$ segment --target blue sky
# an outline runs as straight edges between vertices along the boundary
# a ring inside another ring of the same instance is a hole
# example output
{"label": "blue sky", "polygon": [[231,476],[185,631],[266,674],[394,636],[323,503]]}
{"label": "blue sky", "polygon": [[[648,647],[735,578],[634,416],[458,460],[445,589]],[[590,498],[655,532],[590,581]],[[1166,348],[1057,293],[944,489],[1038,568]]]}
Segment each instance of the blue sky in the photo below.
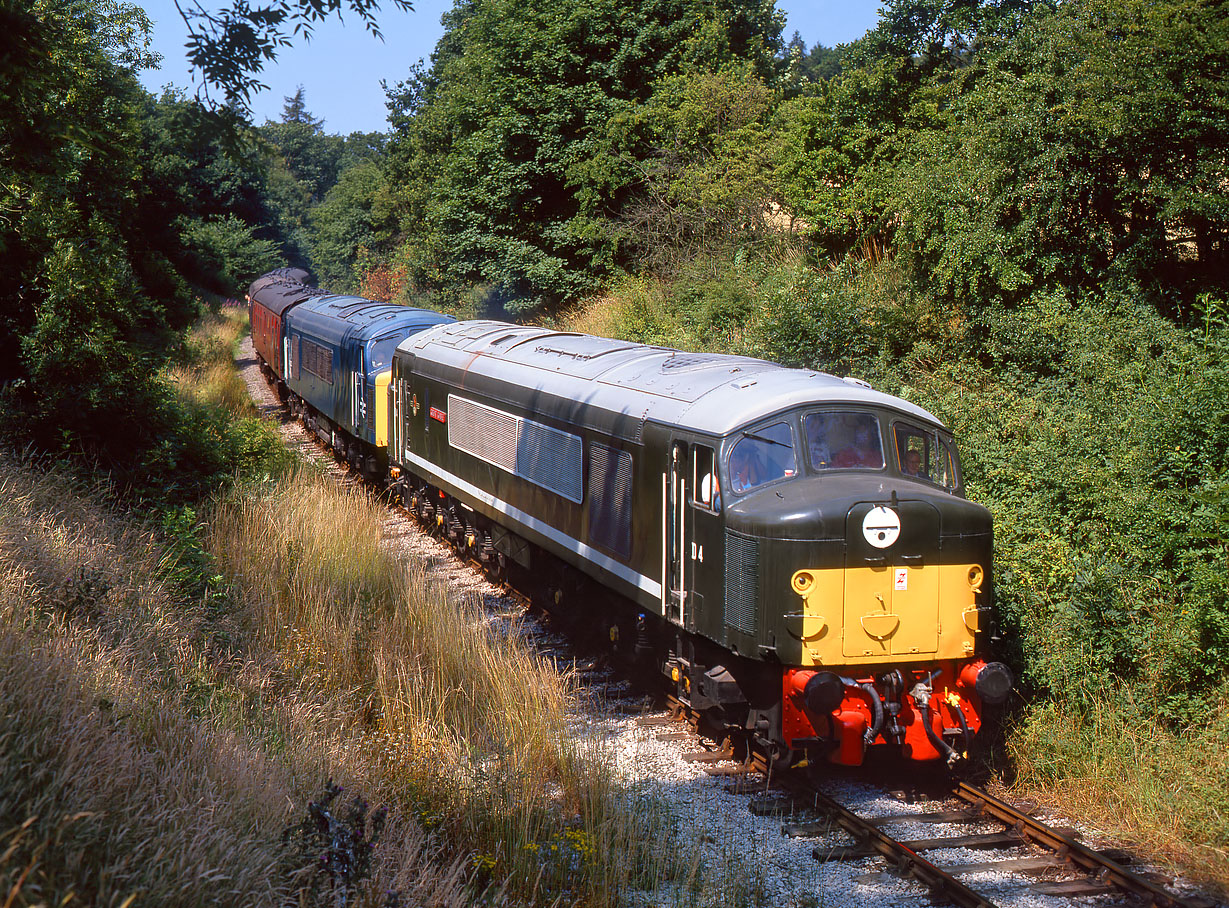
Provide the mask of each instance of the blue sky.
{"label": "blue sky", "polygon": [[[352,14],[343,23],[334,18],[317,28],[314,40],[281,50],[275,63],[266,67],[259,78],[270,87],[253,99],[253,110],[256,123],[280,117],[284,96],[293,95],[298,85],[303,85],[309,111],[323,119],[328,132],[383,131],[387,126],[381,79],[393,84],[405,77],[414,61],[428,58],[442,32],[440,16],[452,6],[452,0],[414,0],[414,12],[398,12],[386,2],[379,15],[384,42],[372,38]],[[880,0],[777,0],[777,7],[787,13],[786,38],[798,30],[809,47],[820,41],[829,47],[856,39],[877,22]],[[154,49],[163,56],[161,70],[144,72],[141,79],[148,89],[155,92],[168,83],[190,89],[191,82],[183,47],[187,32],[172,0],[136,0],[154,22]],[[223,0],[201,0],[207,8],[229,5]]]}

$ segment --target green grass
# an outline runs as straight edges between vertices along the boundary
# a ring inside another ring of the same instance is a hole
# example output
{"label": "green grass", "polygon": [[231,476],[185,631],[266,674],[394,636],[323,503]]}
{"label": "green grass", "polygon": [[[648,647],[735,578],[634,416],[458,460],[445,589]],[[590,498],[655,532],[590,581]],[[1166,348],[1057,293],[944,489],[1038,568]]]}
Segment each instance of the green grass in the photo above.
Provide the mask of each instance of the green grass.
{"label": "green grass", "polygon": [[[1015,787],[1022,795],[1048,801],[1116,838],[1130,843],[1133,849],[1223,893],[1229,892],[1229,748],[1229,716],[1218,707],[1210,725],[1176,733],[1157,722],[1130,717],[1122,702],[1131,699],[1128,690],[1119,699],[1098,699],[1089,710],[1074,711],[1048,699],[1033,703],[1008,742],[1016,777]],[[1227,685],[1216,702],[1223,703],[1229,692]]]}

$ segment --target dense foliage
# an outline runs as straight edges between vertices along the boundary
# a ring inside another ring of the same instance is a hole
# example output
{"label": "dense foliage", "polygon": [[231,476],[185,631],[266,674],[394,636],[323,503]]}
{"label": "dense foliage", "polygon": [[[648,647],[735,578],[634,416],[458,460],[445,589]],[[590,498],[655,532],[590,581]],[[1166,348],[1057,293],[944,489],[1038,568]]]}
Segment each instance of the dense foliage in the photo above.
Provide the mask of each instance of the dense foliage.
{"label": "dense foliage", "polygon": [[[749,148],[736,157],[770,188],[804,234],[789,254],[747,255],[757,238],[751,218],[727,226],[732,255],[710,246],[666,280],[646,270],[615,285],[615,313],[598,319],[603,328],[646,341],[725,349],[865,377],[942,415],[962,441],[969,494],[992,508],[996,523],[996,591],[1003,622],[999,647],[1022,677],[1024,757],[1035,780],[1102,771],[1116,743],[1086,746],[1080,740],[1109,728],[1136,729],[1164,756],[1164,734],[1223,750],[1224,722],[1217,706],[1229,693],[1229,324],[1226,320],[1229,205],[1229,18],[1220,2],[1083,0],[1059,4],[889,3],[879,29],[841,52],[842,71],[779,98],[757,123],[760,157]],[[747,181],[747,171],[728,166],[683,194],[695,205]],[[1229,828],[1202,815],[1183,834],[1203,843],[1229,842]],[[1215,760],[1196,800],[1218,804],[1229,767]],[[1143,784],[1170,786],[1165,767]],[[695,168],[718,159],[710,152],[687,159]]]}
{"label": "dense foliage", "polygon": [[390,93],[394,132],[389,151],[389,177],[400,207],[403,236],[397,253],[415,290],[453,290],[474,283],[490,285],[492,308],[524,313],[590,293],[624,259],[619,212],[636,193],[642,166],[654,149],[635,126],[660,82],[680,75],[733,70],[761,80],[773,80],[778,69],[780,19],[770,3],[723,0],[715,4],[696,0],[521,2],[460,2],[445,18],[446,31],[427,71],[417,70]]}
{"label": "dense foliage", "polygon": [[199,291],[235,298],[250,278],[283,261],[286,242],[270,190],[271,161],[250,142],[245,155],[223,148],[219,118],[175,91],[154,99],[140,88],[134,72],[154,62],[148,49],[149,21],[136,6],[91,0],[1,0],[0,7],[0,247],[6,265],[0,275],[0,380],[4,381],[2,421],[12,440],[47,451],[85,457],[111,472],[121,486],[143,491],[188,492],[204,489],[232,470],[243,441],[232,438],[222,415],[186,405],[164,377],[164,368],[183,353],[183,332],[197,319]]}

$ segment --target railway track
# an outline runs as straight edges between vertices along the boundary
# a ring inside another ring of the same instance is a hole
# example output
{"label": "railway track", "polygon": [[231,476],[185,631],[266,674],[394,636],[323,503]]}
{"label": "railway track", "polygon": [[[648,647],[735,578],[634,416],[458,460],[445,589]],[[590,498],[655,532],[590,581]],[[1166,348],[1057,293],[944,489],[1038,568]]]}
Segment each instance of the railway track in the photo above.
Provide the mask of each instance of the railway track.
{"label": "railway track", "polygon": [[[823,782],[811,782],[803,772],[791,770],[773,775],[760,754],[748,753],[734,742],[724,741],[717,746],[686,754],[683,759],[713,764],[712,774],[744,777],[733,790],[758,791],[749,804],[750,812],[769,817],[814,814],[813,818],[782,824],[781,835],[798,840],[817,840],[810,857],[821,864],[879,861],[884,868],[851,876],[856,885],[895,879],[912,880],[932,900],[967,908],[998,908],[1041,896],[1059,899],[1092,898],[1105,902],[1155,908],[1214,908],[1216,902],[1200,896],[1181,896],[1168,889],[1152,875],[1131,869],[1132,856],[1118,849],[1097,850],[1082,843],[1074,830],[1056,827],[966,781],[954,782],[945,809],[918,812],[906,810],[864,816],[824,790]],[[670,700],[668,718],[641,719],[641,723],[660,726],[685,721],[696,735],[701,734],[701,719],[676,700]],[[982,860],[930,860],[931,853],[960,854],[993,850],[995,856]],[[885,828],[913,828],[932,826],[925,836],[888,834]],[[971,884],[967,879],[987,879],[990,884]],[[960,831],[969,825],[980,827],[975,833]],[[1001,827],[985,832],[986,825]]]}
{"label": "railway track", "polygon": [[[1159,908],[1210,908],[1215,903],[1201,898],[1177,896],[1150,877],[1123,866],[1131,857],[1116,851],[1098,851],[1079,842],[1071,831],[1058,829],[968,783],[959,782],[952,793],[963,807],[934,812],[861,816],[821,790],[811,789],[804,793],[821,819],[783,826],[783,834],[802,838],[830,834],[836,826],[851,838],[846,846],[823,845],[813,849],[814,860],[849,862],[878,856],[889,868],[860,878],[864,881],[886,872],[914,880],[935,898],[962,908],[996,908],[1000,883],[990,895],[963,880],[968,877],[998,872],[1050,878],[1025,884],[1029,893],[1073,898],[1103,896],[1129,900],[1131,904]],[[884,830],[894,824],[932,823],[944,826],[995,821],[1003,826],[1000,831],[933,835],[922,838],[897,838]],[[997,857],[984,861],[939,862],[926,856],[932,853],[958,850],[995,849]]]}

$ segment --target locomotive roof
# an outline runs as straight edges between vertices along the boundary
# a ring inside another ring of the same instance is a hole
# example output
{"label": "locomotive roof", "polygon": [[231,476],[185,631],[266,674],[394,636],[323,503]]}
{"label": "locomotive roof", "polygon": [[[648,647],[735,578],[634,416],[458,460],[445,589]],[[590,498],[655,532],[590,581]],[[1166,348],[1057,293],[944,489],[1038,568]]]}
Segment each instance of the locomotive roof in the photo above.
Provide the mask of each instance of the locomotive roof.
{"label": "locomotive roof", "polygon": [[407,339],[397,350],[463,370],[469,380],[481,376],[631,416],[689,427],[721,436],[776,412],[807,404],[844,404],[886,406],[938,425],[940,421],[920,407],[867,386],[820,372],[787,368],[761,359],[721,354],[683,352],[676,349],[490,321],[466,321],[437,326]]}
{"label": "locomotive roof", "polygon": [[266,275],[252,284],[249,291],[249,296],[254,302],[280,316],[289,308],[306,300],[324,295],[324,291],[313,288],[296,281],[277,276]]}
{"label": "locomotive roof", "polygon": [[307,302],[294,311],[294,320],[300,329],[306,327],[318,333],[322,339],[340,342],[342,337],[363,343],[391,331],[420,330],[444,321],[453,322],[452,317],[427,309],[379,303],[357,296],[325,295]]}

